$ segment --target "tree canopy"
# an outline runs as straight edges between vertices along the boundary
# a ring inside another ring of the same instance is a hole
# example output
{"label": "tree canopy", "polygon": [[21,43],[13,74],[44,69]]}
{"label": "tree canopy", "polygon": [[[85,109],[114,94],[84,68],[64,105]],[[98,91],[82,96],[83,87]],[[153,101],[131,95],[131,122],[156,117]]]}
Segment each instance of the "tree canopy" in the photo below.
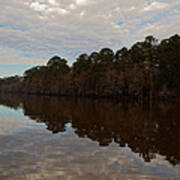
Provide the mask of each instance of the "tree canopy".
{"label": "tree canopy", "polygon": [[158,96],[175,96],[179,95],[180,85],[180,35],[175,35],[167,39],[165,39],[160,42],[154,37],[150,35],[146,37],[144,41],[135,43],[131,48],[123,47],[115,52],[109,48],[103,48],[98,52],[94,51],[89,55],[85,53],[78,56],[75,62],[70,67],[67,60],[58,56],[51,57],[45,66],[37,66],[25,71],[22,77],[17,76],[0,79],[0,90],[3,92],[16,92],[54,95],[93,96],[103,96],[118,97],[127,96],[141,98],[150,98]]}

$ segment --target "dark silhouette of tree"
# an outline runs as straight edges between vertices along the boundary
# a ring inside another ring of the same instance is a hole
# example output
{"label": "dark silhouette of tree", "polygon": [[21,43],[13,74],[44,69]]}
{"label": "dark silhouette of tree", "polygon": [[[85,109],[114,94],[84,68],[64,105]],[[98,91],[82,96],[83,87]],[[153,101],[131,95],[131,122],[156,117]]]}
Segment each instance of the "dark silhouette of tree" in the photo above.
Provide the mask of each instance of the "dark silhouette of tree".
{"label": "dark silhouette of tree", "polygon": [[115,55],[116,62],[117,61],[118,61],[128,57],[129,56],[129,52],[127,48],[125,47],[121,48],[123,49],[117,50],[117,51]]}
{"label": "dark silhouette of tree", "polygon": [[60,95],[81,96],[116,97],[126,97],[126,96],[142,100],[150,100],[157,97],[179,96],[180,88],[180,35],[175,35],[167,39],[163,40],[159,43],[155,37],[151,36],[147,36],[144,41],[135,43],[129,50],[125,46],[114,53],[112,49],[108,48],[104,48],[97,52],[93,51],[90,55],[86,54],[81,54],[76,60],[70,68],[67,63],[66,59],[56,56],[53,57],[48,61],[46,66],[37,66],[25,71],[23,77],[11,77],[0,79],[0,92],[16,92],[32,94]]}
{"label": "dark silhouette of tree", "polygon": [[47,67],[52,69],[55,70],[55,69],[64,74],[68,73],[70,70],[69,66],[67,64],[67,60],[63,59],[59,58],[61,57],[55,56],[49,60],[47,64]]}
{"label": "dark silhouette of tree", "polygon": [[175,88],[175,86],[177,90],[179,90],[180,84],[180,53],[179,55],[180,49],[180,37],[179,35],[175,35],[171,37],[171,38],[163,40],[159,45],[158,48],[158,52],[159,66],[161,74],[160,79],[164,87],[166,87],[166,89],[170,89],[171,90]]}

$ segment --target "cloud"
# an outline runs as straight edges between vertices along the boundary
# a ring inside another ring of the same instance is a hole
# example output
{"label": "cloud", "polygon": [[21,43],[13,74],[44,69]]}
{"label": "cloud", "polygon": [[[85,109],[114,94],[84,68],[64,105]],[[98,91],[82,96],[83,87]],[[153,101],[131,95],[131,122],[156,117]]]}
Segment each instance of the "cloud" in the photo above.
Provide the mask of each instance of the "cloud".
{"label": "cloud", "polygon": [[[168,37],[176,33],[180,33],[179,23],[180,13],[180,1],[178,0],[171,1],[167,0],[153,0],[148,3],[144,0],[133,0],[129,1],[119,0],[97,0],[99,1],[91,0],[22,0],[12,0],[10,1],[2,1],[0,4],[0,15],[1,19],[0,24],[0,41],[1,53],[0,55],[1,63],[14,63],[16,62],[22,64],[26,63],[35,64],[42,63],[41,59],[47,60],[54,55],[58,55],[66,58],[70,61],[73,61],[81,53],[89,53],[96,50],[99,50],[104,47],[109,47],[115,50],[125,46],[129,47],[131,45],[136,41],[143,40],[145,36],[151,34],[161,39]],[[20,56],[23,54],[29,54],[28,58]],[[11,56],[9,55],[8,50],[10,50]],[[2,52],[8,52],[6,53],[2,54]]]}
{"label": "cloud", "polygon": [[37,11],[45,11],[46,10],[48,6],[45,4],[41,4],[38,2],[32,2],[30,6],[31,8]]}
{"label": "cloud", "polygon": [[47,9],[47,12],[45,13],[51,13],[62,14],[66,14],[69,12],[67,10],[60,8],[51,8]]}
{"label": "cloud", "polygon": [[3,65],[7,64],[11,64],[15,65],[15,64],[19,65],[17,64],[32,65],[45,65],[46,61],[39,58],[36,58],[32,56],[34,55],[30,55],[28,56],[27,54],[23,54],[23,51],[18,51],[13,48],[9,48],[0,46],[0,53],[1,51],[0,60],[0,64]]}
{"label": "cloud", "polygon": [[86,5],[90,2],[87,0],[76,0],[76,4],[79,5]]}
{"label": "cloud", "polygon": [[[1,117],[2,126],[0,128],[0,143],[5,145],[0,146],[1,157],[0,170],[3,179],[4,176],[12,177],[12,173],[14,179],[24,179],[24,175],[21,171],[25,169],[26,179],[42,179],[42,173],[43,175],[43,179],[59,179],[64,180],[71,179],[75,180],[92,179],[134,179],[136,180],[149,179],[153,180],[161,178],[172,177],[179,177],[180,166],[171,167],[169,163],[165,161],[163,156],[157,156],[157,159],[150,163],[144,163],[142,159],[138,157],[138,154],[132,153],[129,148],[121,148],[117,146],[113,146],[101,147],[97,145],[97,143],[86,138],[82,139],[77,137],[71,128],[67,128],[66,132],[53,135],[44,130],[44,125],[36,124],[31,120],[26,120],[21,118],[17,119],[4,119]],[[8,109],[8,113],[14,115],[13,111]],[[8,172],[7,170],[7,166],[4,165],[8,163]],[[3,127],[7,127],[5,132]],[[2,173],[6,171],[6,175]],[[9,134],[14,134],[10,136]],[[3,110],[4,113],[5,108]]]}
{"label": "cloud", "polygon": [[146,11],[155,11],[164,9],[169,6],[167,5],[169,4],[158,2],[152,2],[154,3],[150,3],[147,7],[146,5],[143,10]]}
{"label": "cloud", "polygon": [[54,0],[48,0],[49,3],[53,5],[58,5],[58,3]]}

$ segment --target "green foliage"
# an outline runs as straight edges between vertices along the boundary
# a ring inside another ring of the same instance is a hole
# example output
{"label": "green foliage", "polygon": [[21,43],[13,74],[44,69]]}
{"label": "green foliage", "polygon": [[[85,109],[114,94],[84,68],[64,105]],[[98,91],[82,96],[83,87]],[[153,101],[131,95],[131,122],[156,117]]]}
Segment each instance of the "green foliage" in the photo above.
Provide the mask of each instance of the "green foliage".
{"label": "green foliage", "polygon": [[143,42],[138,42],[131,47],[130,51],[130,55],[133,62],[141,63],[142,62],[146,60],[153,61],[151,62],[155,65],[157,65],[157,46],[158,40],[156,39],[152,36],[147,36]]}
{"label": "green foliage", "polygon": [[59,58],[61,57],[55,56],[49,60],[47,64],[47,67],[52,69],[53,70],[57,70],[63,74],[65,74],[69,72],[70,70],[69,66],[67,64],[67,60],[63,59]]}
{"label": "green foliage", "polygon": [[117,51],[115,55],[115,57],[116,61],[121,60],[128,57],[129,56],[129,52],[127,48],[125,47],[121,48],[123,49],[117,50]]}
{"label": "green foliage", "polygon": [[73,67],[72,69],[75,74],[79,74],[83,72],[88,70],[89,68],[90,70],[91,62],[87,54],[81,54],[77,59],[75,63],[73,63]]}
{"label": "green foliage", "polygon": [[112,50],[108,48],[102,48],[104,49],[100,50],[99,54],[100,62],[104,64],[108,64],[112,63],[114,58],[114,54],[113,50]]}

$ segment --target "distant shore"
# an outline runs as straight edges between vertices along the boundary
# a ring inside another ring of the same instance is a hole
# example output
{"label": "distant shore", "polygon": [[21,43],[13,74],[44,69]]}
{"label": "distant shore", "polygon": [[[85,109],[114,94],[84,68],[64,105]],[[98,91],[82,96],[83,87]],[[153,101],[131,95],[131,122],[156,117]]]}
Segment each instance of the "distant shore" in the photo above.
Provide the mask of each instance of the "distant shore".
{"label": "distant shore", "polygon": [[114,53],[110,48],[104,48],[97,52],[93,52],[89,55],[85,54],[81,54],[76,60],[71,67],[67,64],[67,60],[58,56],[51,57],[46,66],[37,66],[25,71],[23,76],[13,76],[0,79],[0,93],[7,93],[32,94],[40,95],[59,96],[86,97],[104,97],[119,98],[126,97],[141,100],[150,100],[156,98],[180,97],[180,58],[179,54],[180,50],[180,35],[175,35],[171,37],[163,40],[159,44],[157,39],[152,36],[146,37],[144,41],[135,43],[130,49],[124,47]]}

